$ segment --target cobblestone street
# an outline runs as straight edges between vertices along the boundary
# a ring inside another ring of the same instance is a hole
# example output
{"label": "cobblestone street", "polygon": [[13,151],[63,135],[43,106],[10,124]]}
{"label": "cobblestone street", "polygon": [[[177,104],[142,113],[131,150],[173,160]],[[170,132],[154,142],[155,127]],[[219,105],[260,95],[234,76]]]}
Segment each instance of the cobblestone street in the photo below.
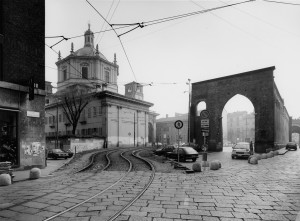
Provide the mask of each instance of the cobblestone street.
{"label": "cobblestone street", "polygon": [[[139,220],[159,221],[188,220],[220,220],[224,221],[259,220],[277,220],[281,221],[290,220],[300,221],[300,150],[290,151],[283,155],[276,156],[268,159],[260,160],[258,165],[251,165],[245,161],[233,161],[232,165],[224,163],[220,170],[190,174],[178,173],[156,173],[154,181],[145,193],[131,206],[120,215],[116,220],[128,220],[132,221]],[[0,220],[44,220],[104,190],[125,173],[114,172],[103,172],[94,176],[87,174],[67,175],[15,183],[9,186],[0,187]],[[149,172],[132,172],[121,182],[108,191],[59,216],[52,220],[106,220],[134,197],[148,180]],[[219,153],[211,153],[208,159],[217,158]]]}

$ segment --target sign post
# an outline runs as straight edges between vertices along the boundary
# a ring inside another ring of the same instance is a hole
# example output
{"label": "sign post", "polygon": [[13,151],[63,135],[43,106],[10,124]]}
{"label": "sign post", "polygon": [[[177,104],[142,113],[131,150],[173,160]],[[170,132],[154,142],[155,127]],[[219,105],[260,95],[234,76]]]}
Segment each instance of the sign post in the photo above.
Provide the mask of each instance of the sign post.
{"label": "sign post", "polygon": [[[207,150],[206,137],[209,136],[209,117],[210,115],[208,111],[206,110],[202,110],[200,114],[201,124],[201,130],[204,141],[203,148],[203,152],[204,150],[202,157],[202,161],[205,162],[207,161]],[[208,166],[206,165],[208,164],[204,163],[205,166]]]}
{"label": "sign post", "polygon": [[177,161],[179,164],[179,139],[180,141],[179,136],[179,131],[183,126],[183,122],[180,120],[176,120],[178,121],[175,121],[174,125],[177,130],[178,128],[178,141],[177,156]]}

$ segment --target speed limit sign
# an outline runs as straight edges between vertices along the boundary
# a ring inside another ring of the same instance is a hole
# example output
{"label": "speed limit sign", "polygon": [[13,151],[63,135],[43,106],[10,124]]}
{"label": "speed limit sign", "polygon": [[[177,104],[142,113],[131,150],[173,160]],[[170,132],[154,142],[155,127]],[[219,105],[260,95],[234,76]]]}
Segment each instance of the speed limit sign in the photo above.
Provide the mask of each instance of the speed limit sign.
{"label": "speed limit sign", "polygon": [[183,122],[180,120],[176,120],[178,121],[175,121],[174,125],[176,129],[181,129],[183,126]]}

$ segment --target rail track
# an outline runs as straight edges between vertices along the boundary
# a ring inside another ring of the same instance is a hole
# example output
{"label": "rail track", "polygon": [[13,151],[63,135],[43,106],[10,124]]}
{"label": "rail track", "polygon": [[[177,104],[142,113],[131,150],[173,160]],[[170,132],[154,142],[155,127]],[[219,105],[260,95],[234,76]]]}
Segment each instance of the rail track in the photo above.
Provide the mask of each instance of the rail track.
{"label": "rail track", "polygon": [[[155,174],[155,169],[153,165],[150,161],[139,156],[138,154],[140,150],[135,148],[128,150],[129,149],[115,150],[107,151],[105,155],[107,165],[95,166],[100,163],[95,160],[100,159],[104,159],[104,153],[97,153],[91,158],[91,162],[83,169],[77,172],[80,173],[88,171],[92,173],[91,177],[96,174],[99,174],[99,172],[107,173],[115,171],[121,171],[122,175],[117,179],[109,185],[95,193],[91,196],[72,206],[44,220],[45,221],[49,221],[59,217],[64,214],[77,208],[82,206],[90,201],[95,200],[99,200],[106,194],[110,191],[118,188],[122,189],[126,185],[128,186],[127,182],[126,177],[130,177],[130,173],[137,171],[152,171],[149,175],[148,181],[135,184],[131,184],[134,186],[141,186],[135,196],[132,196],[130,200],[113,214],[106,219],[107,221],[111,221],[115,220],[119,216],[128,208],[138,200],[148,188],[154,180]],[[145,179],[144,174],[143,177]]]}

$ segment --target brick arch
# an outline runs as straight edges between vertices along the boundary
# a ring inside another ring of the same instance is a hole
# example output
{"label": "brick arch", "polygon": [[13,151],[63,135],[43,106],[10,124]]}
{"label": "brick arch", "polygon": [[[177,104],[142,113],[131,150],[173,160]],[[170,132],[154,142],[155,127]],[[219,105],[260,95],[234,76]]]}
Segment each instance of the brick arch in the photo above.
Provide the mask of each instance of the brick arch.
{"label": "brick arch", "polygon": [[275,85],[273,73],[275,67],[270,67],[266,68],[229,76],[219,78],[195,83],[192,84],[192,92],[190,116],[191,123],[190,125],[191,135],[190,139],[201,145],[203,144],[203,138],[201,134],[200,121],[200,117],[195,115],[195,109],[200,101],[205,101],[207,109],[210,113],[210,135],[208,139],[209,150],[214,151],[222,151],[222,137],[222,122],[221,118],[223,109],[227,102],[233,97],[238,94],[246,97],[252,102],[256,114],[255,119],[255,150],[258,152],[265,152],[267,148],[273,147],[275,140],[274,126],[275,122],[275,102],[283,102]]}

